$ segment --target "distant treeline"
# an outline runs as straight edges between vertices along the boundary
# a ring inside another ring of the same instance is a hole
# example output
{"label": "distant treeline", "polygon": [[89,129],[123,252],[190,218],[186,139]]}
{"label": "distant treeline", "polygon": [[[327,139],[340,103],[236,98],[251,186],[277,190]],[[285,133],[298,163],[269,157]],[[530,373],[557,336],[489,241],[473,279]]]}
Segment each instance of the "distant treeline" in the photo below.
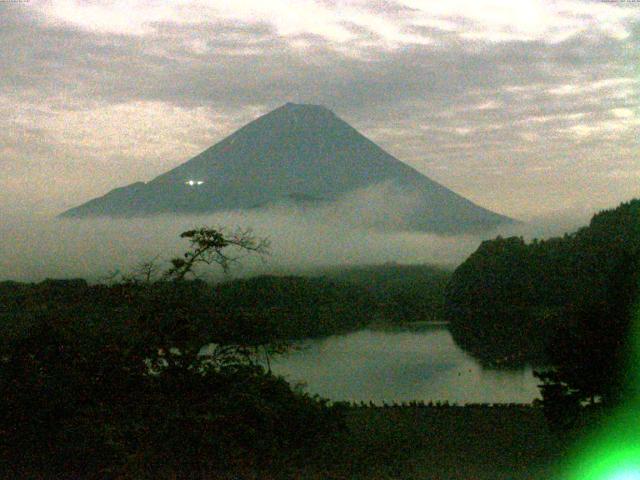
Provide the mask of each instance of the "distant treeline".
{"label": "distant treeline", "polygon": [[[153,308],[156,313],[180,308],[204,320],[209,319],[226,339],[231,331],[245,341],[250,338],[260,340],[289,339],[322,336],[359,328],[375,320],[394,322],[429,320],[442,320],[444,289],[450,275],[448,271],[428,265],[387,265],[331,269],[319,277],[266,275],[210,285],[200,281],[170,282],[156,282],[151,290],[152,294],[138,295],[137,300],[149,304],[143,305],[133,300],[118,304],[113,301],[122,285],[89,285],[83,280],[49,280],[36,284],[26,284],[14,282],[0,282],[0,316],[5,322],[7,317],[28,317],[38,312],[59,309],[72,309],[98,319],[129,316],[141,309]],[[144,285],[131,285],[130,293],[142,290]]]}
{"label": "distant treeline", "polygon": [[458,344],[486,363],[496,365],[518,365],[524,363],[545,364],[550,361],[549,353],[559,337],[579,336],[590,330],[591,340],[599,335],[611,338],[612,345],[597,347],[603,352],[592,354],[613,355],[614,343],[623,343],[628,325],[630,298],[621,298],[635,292],[640,252],[640,200],[634,200],[595,215],[588,226],[564,237],[526,242],[519,237],[502,238],[486,241],[453,273],[445,294],[445,318],[449,320],[451,333]]}
{"label": "distant treeline", "polygon": [[398,322],[429,321],[442,321],[444,317],[444,292],[451,275],[451,271],[445,268],[431,265],[404,265],[393,263],[388,263],[383,265],[369,266],[358,266],[347,268],[338,268],[326,271],[327,277],[336,281],[358,285],[367,291],[372,300],[377,312],[387,321]]}
{"label": "distant treeline", "polygon": [[408,265],[386,264],[369,266],[339,267],[319,272],[321,276],[280,276],[266,275],[222,283],[213,288],[212,295],[223,310],[234,311],[248,321],[264,325],[277,337],[289,339],[322,336],[357,329],[375,321],[394,323],[420,321],[443,321],[443,307],[444,291],[451,273],[441,268],[428,265]]}
{"label": "distant treeline", "polygon": [[325,278],[313,278],[294,276],[278,276],[264,275],[247,279],[228,282],[212,287],[211,298],[223,311],[234,312],[234,321],[244,324],[253,324],[276,339],[289,339],[321,336],[356,329],[369,323],[374,313],[374,306],[366,290],[357,285],[336,282]]}

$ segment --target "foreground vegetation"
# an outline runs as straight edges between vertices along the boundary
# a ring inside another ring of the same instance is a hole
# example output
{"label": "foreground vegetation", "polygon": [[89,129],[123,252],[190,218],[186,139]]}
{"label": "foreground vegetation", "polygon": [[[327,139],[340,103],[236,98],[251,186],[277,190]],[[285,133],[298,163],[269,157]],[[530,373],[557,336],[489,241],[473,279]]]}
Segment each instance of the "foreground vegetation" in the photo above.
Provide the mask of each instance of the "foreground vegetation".
{"label": "foreground vegetation", "polygon": [[320,473],[307,469],[299,478],[371,479],[514,480],[547,480],[555,478],[559,461],[566,453],[566,440],[551,433],[540,409],[524,405],[478,406],[405,406],[378,408],[365,407],[347,411],[345,432],[333,450],[333,463]]}
{"label": "foreground vegetation", "polygon": [[620,407],[637,410],[640,388],[637,378],[639,356],[637,324],[640,320],[640,198],[595,215],[588,226],[571,235],[527,244],[520,238],[496,239],[485,243],[455,271],[447,288],[445,308],[454,340],[486,363],[508,365],[532,362],[544,365],[536,374],[540,379],[543,409],[552,428],[559,431],[575,431],[584,428],[584,418],[599,419],[609,416]]}
{"label": "foreground vegetation", "polygon": [[[81,281],[50,281],[35,285],[3,283],[0,379],[0,452],[3,478],[319,478],[533,478],[531,472],[545,472],[555,444],[538,407],[495,407],[411,406],[383,408],[334,405],[291,389],[285,382],[257,365],[257,353],[280,347],[267,328],[239,312],[228,311],[204,300],[210,297],[210,287],[200,281],[173,281],[90,286]],[[207,356],[201,355],[200,346],[213,342],[219,346]]]}
{"label": "foreground vegetation", "polygon": [[[6,466],[2,478],[71,478],[76,475],[82,478],[164,478],[172,472],[221,472],[260,469],[278,471],[284,463],[300,458],[310,461],[317,455],[317,442],[331,443],[342,422],[338,409],[318,399],[291,390],[290,385],[261,368],[255,358],[257,349],[265,344],[253,328],[228,329],[225,319],[210,310],[206,323],[199,304],[192,304],[194,284],[156,285],[152,287],[121,286],[57,290],[54,284],[41,286],[53,302],[28,309],[32,296],[13,296],[15,302],[25,306],[28,312],[3,318],[0,346],[0,465]],[[215,342],[216,346],[208,355],[201,355],[200,346]]]}
{"label": "foreground vegetation", "polygon": [[262,366],[263,356],[286,350],[290,338],[323,335],[356,328],[369,322],[385,303],[373,300],[372,283],[360,276],[360,284],[342,279],[264,276],[212,286],[191,277],[197,266],[216,264],[226,270],[235,259],[228,250],[261,253],[266,244],[244,232],[232,234],[204,228],[183,233],[192,247],[162,272],[153,264],[141,264],[137,270],[109,285],[88,285],[84,280],[49,280],[36,284],[0,282],[0,464],[3,478],[187,478],[258,477],[285,476],[301,469],[327,471],[336,455],[335,447],[349,438],[346,408],[297,391]]}
{"label": "foreground vegetation", "polygon": [[[0,474],[4,478],[354,478],[553,479],[557,461],[565,454],[567,442],[613,407],[639,395],[627,362],[638,359],[629,336],[640,279],[640,199],[594,216],[590,226],[564,238],[526,243],[519,237],[486,242],[449,278],[449,273],[428,267],[384,266],[325,272],[323,278],[261,276],[213,286],[191,278],[197,266],[215,264],[225,269],[235,260],[228,249],[261,254],[266,244],[243,232],[232,234],[204,228],[183,233],[192,247],[163,273],[148,265],[110,285],[89,285],[82,280],[46,281],[38,284],[0,283]],[[450,321],[454,338],[477,357],[491,364],[545,363],[540,376],[543,401],[533,406],[448,406],[358,407],[330,402],[298,391],[263,367],[262,358],[287,350],[291,339],[358,328],[378,316],[393,321],[439,319],[442,311]]]}

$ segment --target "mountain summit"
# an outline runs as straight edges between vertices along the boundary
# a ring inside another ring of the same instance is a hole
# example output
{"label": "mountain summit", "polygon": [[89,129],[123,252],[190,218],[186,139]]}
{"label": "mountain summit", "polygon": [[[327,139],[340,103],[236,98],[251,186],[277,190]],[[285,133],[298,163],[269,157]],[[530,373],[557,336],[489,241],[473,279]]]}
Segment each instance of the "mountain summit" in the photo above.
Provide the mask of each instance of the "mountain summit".
{"label": "mountain summit", "polygon": [[[197,213],[254,208],[281,202],[323,203],[336,201],[361,190],[383,184],[399,194],[410,196],[413,200],[409,212],[404,205],[401,224],[394,222],[396,229],[456,233],[487,230],[513,220],[478,206],[430,179],[393,157],[323,106],[288,103],[253,121],[188,161],[146,183],[139,182],[117,189],[63,213],[60,217],[81,217],[102,216],[123,217],[144,216],[165,213]],[[386,205],[385,211],[393,211],[393,205]]]}

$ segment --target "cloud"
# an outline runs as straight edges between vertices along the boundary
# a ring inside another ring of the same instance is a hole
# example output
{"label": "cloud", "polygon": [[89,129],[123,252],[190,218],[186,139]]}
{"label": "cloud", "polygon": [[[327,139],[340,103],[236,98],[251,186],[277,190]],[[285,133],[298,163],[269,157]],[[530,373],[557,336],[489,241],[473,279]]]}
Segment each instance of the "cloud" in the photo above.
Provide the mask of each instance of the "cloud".
{"label": "cloud", "polygon": [[152,33],[156,24],[169,21],[180,24],[189,25],[220,19],[244,23],[269,23],[281,36],[294,36],[303,33],[315,34],[337,43],[353,40],[354,30],[345,27],[345,21],[361,30],[373,32],[390,45],[401,45],[408,42],[421,43],[420,37],[408,33],[409,27],[420,26],[459,32],[465,38],[495,42],[517,40],[542,40],[552,42],[560,41],[589,29],[617,38],[625,38],[629,35],[628,22],[640,16],[637,11],[605,2],[525,0],[513,4],[495,0],[454,0],[446,2],[426,2],[422,0],[401,0],[389,2],[354,0],[323,1],[301,0],[294,2],[283,0],[273,0],[268,3],[258,0],[235,2],[191,0],[173,4],[146,0],[91,2],[79,0],[34,0],[26,7],[45,16],[48,22],[73,26],[89,31],[104,33],[140,35]]}
{"label": "cloud", "polygon": [[[188,243],[178,237],[184,231],[202,226],[224,229],[228,232],[250,229],[257,237],[270,239],[271,254],[263,259],[255,257],[244,258],[232,271],[233,275],[245,276],[260,273],[301,273],[328,266],[374,264],[393,262],[408,264],[434,264],[453,268],[467,258],[483,240],[497,236],[523,236],[528,239],[562,235],[586,224],[591,213],[582,206],[555,212],[547,217],[533,217],[523,224],[508,225],[483,234],[447,235],[401,231],[405,220],[422,203],[416,195],[387,182],[353,192],[335,202],[315,204],[300,204],[282,203],[258,209],[219,212],[205,215],[161,215],[143,218],[56,219],[51,216],[3,212],[0,235],[4,240],[0,245],[0,280],[38,281],[45,278],[80,277],[93,281],[101,281],[114,271],[131,272],[141,262],[156,258],[164,268],[168,260],[188,250]],[[199,272],[221,280],[221,272],[212,268],[207,272]]]}
{"label": "cloud", "polygon": [[[282,207],[253,211],[231,212],[202,216],[160,216],[142,219],[57,220],[45,217],[23,216],[8,218],[0,225],[0,233],[5,240],[0,247],[0,280],[9,279],[28,281],[35,281],[50,277],[82,277],[97,281],[117,269],[124,272],[131,271],[137,263],[159,256],[165,261],[185,251],[188,245],[178,237],[181,232],[201,225],[251,228],[259,237],[269,237],[273,251],[264,263],[255,258],[247,258],[232,272],[238,276],[264,272],[299,272],[323,266],[381,263],[386,262],[456,264],[474,250],[479,238],[471,236],[451,237],[414,233],[392,233],[353,226],[355,214],[363,214],[373,221],[373,212],[367,212],[361,203],[345,220],[332,209],[311,212]],[[355,205],[352,197],[345,205]]]}
{"label": "cloud", "polygon": [[26,4],[0,4],[0,87],[4,93],[0,101],[0,201],[16,208],[53,212],[81,202],[138,179],[147,180],[198,153],[253,118],[287,101],[325,104],[395,156],[483,206],[517,217],[552,210],[557,204],[581,202],[600,209],[638,193],[633,177],[618,176],[614,189],[607,175],[612,168],[630,171],[640,152],[636,131],[640,101],[637,66],[640,62],[638,9],[604,2],[529,0],[512,4],[490,1],[419,2],[307,1],[273,7],[262,2],[181,2],[172,5],[146,1],[123,2],[33,1]]}

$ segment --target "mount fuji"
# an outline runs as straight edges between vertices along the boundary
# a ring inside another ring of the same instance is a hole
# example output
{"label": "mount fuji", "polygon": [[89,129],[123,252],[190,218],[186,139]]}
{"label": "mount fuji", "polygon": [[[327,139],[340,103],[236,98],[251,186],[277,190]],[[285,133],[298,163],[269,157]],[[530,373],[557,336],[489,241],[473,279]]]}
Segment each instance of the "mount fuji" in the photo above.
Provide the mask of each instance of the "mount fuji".
{"label": "mount fuji", "polygon": [[[140,182],[112,190],[108,193],[62,213],[59,217],[74,218],[103,216],[116,217],[136,217],[163,214],[200,214],[209,212],[258,208],[281,203],[313,205],[340,204],[341,199],[378,185],[385,185],[394,192],[411,198],[410,207],[404,202],[401,215],[392,222],[394,229],[452,234],[486,231],[514,220],[480,207],[408,166],[379,147],[323,106],[287,103],[249,123],[221,141],[186,162],[146,183]],[[384,212],[393,212],[394,195],[390,195]]]}

